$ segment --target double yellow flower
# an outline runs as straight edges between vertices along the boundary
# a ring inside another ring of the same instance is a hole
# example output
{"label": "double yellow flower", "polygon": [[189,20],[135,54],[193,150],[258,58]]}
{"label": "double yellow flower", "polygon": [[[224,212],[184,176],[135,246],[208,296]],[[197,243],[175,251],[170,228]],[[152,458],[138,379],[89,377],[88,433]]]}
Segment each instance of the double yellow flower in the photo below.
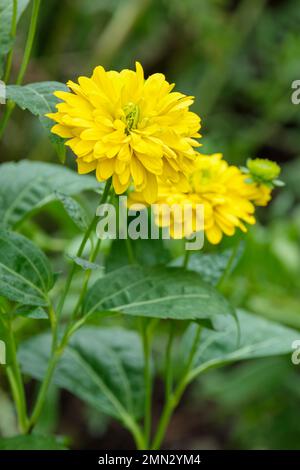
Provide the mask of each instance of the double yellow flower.
{"label": "double yellow flower", "polygon": [[[174,85],[167,82],[162,74],[154,74],[145,79],[142,66],[136,62],[136,70],[106,71],[100,66],[95,69],[91,78],[80,77],[77,83],[67,82],[70,92],[56,92],[55,94],[61,101],[57,106],[57,112],[46,115],[56,122],[51,131],[65,139],[67,144],[77,156],[78,173],[87,173],[95,171],[98,181],[104,181],[111,177],[116,194],[121,194],[133,187],[132,199],[148,203],[181,204],[187,203],[203,204],[205,212],[205,232],[207,239],[215,245],[221,241],[223,235],[232,236],[238,228],[246,232],[247,224],[255,223],[254,213],[256,205],[264,205],[269,201],[274,179],[278,177],[279,172],[274,163],[259,159],[249,162],[248,168],[244,171],[223,161],[222,154],[202,155],[197,152],[200,124],[200,117],[189,110],[195,98],[173,91]],[[172,236],[176,238],[176,234],[170,227]],[[158,223],[164,222],[158,217]]]}

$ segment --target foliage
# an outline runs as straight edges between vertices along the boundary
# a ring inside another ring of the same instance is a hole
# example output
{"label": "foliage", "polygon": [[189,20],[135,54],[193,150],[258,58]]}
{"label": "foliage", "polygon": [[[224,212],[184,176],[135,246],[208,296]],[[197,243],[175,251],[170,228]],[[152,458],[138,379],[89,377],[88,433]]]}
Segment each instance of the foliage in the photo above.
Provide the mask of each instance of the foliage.
{"label": "foliage", "polygon": [[[206,401],[216,406],[210,415],[214,430],[230,418],[233,422],[223,446],[242,448],[298,448],[298,370],[289,363],[293,340],[299,339],[300,317],[300,270],[299,115],[289,96],[291,82],[298,78],[299,8],[297,0],[270,2],[259,0],[228,1],[204,0],[80,2],[45,2],[40,13],[34,48],[28,42],[28,25],[38,1],[19,0],[15,13],[13,0],[0,0],[0,77],[7,81],[7,102],[0,122],[1,150],[0,185],[0,336],[7,344],[6,382],[1,380],[0,449],[66,449],[71,442],[59,437],[61,417],[54,417],[49,425],[44,415],[54,389],[56,398],[49,409],[58,411],[61,390],[66,390],[94,415],[115,420],[128,430],[138,448],[161,448],[167,435],[168,425],[181,399],[185,407],[184,393],[189,390],[193,410],[206,415]],[[57,100],[52,91],[66,91],[65,82],[69,76],[86,75],[100,62],[109,68],[131,68],[136,57],[149,73],[161,71],[185,93],[197,96],[193,109],[202,117],[203,153],[221,150],[226,160],[236,164],[254,157],[270,157],[283,164],[282,179],[285,185],[269,209],[257,217],[261,220],[245,237],[236,236],[216,247],[205,244],[203,252],[192,253],[187,260],[180,240],[102,240],[100,247],[94,235],[96,203],[101,199],[116,202],[112,190],[92,177],[75,173],[73,157],[65,149],[62,139],[49,133],[53,124],[44,114],[56,111]],[[152,404],[157,380],[165,387],[165,403],[155,411],[160,421],[154,425]],[[29,408],[27,386],[36,388]],[[18,72],[27,70],[25,86]]]}

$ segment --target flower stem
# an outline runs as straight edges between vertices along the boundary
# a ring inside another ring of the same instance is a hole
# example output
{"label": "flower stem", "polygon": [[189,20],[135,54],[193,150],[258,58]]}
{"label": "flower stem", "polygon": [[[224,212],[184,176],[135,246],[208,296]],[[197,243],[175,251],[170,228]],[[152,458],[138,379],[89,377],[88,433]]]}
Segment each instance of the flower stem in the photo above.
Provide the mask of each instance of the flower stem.
{"label": "flower stem", "polygon": [[185,253],[183,263],[183,268],[185,269],[189,268],[188,267],[190,256],[191,251],[189,250],[185,250]]}
{"label": "flower stem", "polygon": [[27,39],[23,58],[16,82],[16,85],[20,85],[23,81],[31,55],[33,45],[36,32],[38,18],[41,0],[33,0],[33,5],[31,18],[28,35]]}
{"label": "flower stem", "polygon": [[[75,319],[85,296],[90,278],[91,276],[91,270],[88,270],[85,275],[85,278],[83,286],[77,303],[75,308],[73,312],[72,319]],[[111,177],[107,182],[103,193],[100,201],[100,205],[105,203],[107,200],[111,186],[112,181]],[[89,260],[92,264],[96,259],[98,254],[101,246],[101,241],[100,237],[97,241],[96,245],[90,256]],[[96,215],[96,219],[97,221],[97,217]]]}
{"label": "flower stem", "polygon": [[192,346],[185,369],[181,379],[174,392],[170,394],[166,397],[166,401],[153,442],[151,446],[151,450],[159,450],[164,438],[171,418],[173,413],[179,402],[187,386],[190,382],[189,378],[189,374],[197,348],[200,336],[201,330],[201,326],[199,325],[195,334],[194,340]]}
{"label": "flower stem", "polygon": [[[78,312],[83,302],[87,289],[91,274],[91,270],[88,270],[85,275],[85,277],[82,289],[77,303],[75,307],[73,312],[72,317],[73,320],[77,318]],[[101,244],[101,240],[99,239],[92,254],[92,255],[89,260],[90,262],[94,262],[100,249]]]}
{"label": "flower stem", "polygon": [[[74,319],[72,314],[70,322],[60,343],[58,345],[58,321],[61,315],[67,295],[71,286],[74,275],[76,271],[77,266],[74,262],[72,268],[67,279],[65,288],[58,307],[56,318],[56,327],[53,333],[52,348],[52,353],[45,376],[40,387],[37,399],[30,420],[30,428],[32,429],[38,420],[44,405],[47,392],[54,372],[57,364],[70,338]],[[95,215],[86,232],[76,255],[80,257],[82,254],[86,244],[97,221],[97,215]],[[111,185],[111,179],[107,180],[105,188],[100,201],[100,204],[104,203],[108,197]],[[100,247],[100,243],[98,243],[92,256],[92,260],[96,258],[97,251]],[[87,283],[85,283],[79,297],[81,299],[84,291],[87,287]],[[87,280],[88,283],[89,276]]]}
{"label": "flower stem", "polygon": [[49,386],[56,366],[63,351],[59,352],[55,351],[50,360],[48,364],[48,367],[39,391],[38,396],[29,421],[29,431],[31,431],[37,422],[39,418],[42,411]]}
{"label": "flower stem", "polygon": [[[34,40],[36,32],[38,18],[41,0],[33,0],[33,5],[30,23],[27,39],[25,47],[23,59],[20,68],[16,81],[16,85],[21,85],[23,81],[31,55]],[[8,101],[0,126],[0,139],[1,139],[8,123],[15,106],[15,103]]]}
{"label": "flower stem", "polygon": [[[72,268],[67,278],[64,291],[59,303],[57,310],[57,316],[59,320],[64,306],[65,301],[71,285],[75,273],[77,268],[76,262],[73,262]],[[98,217],[96,213],[86,231],[82,241],[76,255],[77,257],[81,257],[87,242],[92,232],[95,227],[97,222]],[[100,200],[100,204],[103,204],[107,199],[111,185],[111,179],[108,179],[104,191]]]}
{"label": "flower stem", "polygon": [[149,326],[143,318],[141,320],[141,331],[143,344],[144,358],[144,372],[145,394],[145,404],[144,425],[144,429],[145,443],[148,449],[151,436],[152,410],[152,384],[151,361],[151,344],[149,331],[148,326]]}
{"label": "flower stem", "polygon": [[6,325],[6,338],[8,349],[9,364],[7,365],[6,370],[7,376],[9,381],[17,411],[19,426],[21,432],[26,433],[28,429],[28,422],[26,401],[23,381],[22,378],[17,358],[15,339],[13,334],[11,320],[9,319]]}
{"label": "flower stem", "polygon": [[172,357],[172,348],[174,336],[174,323],[175,322],[171,321],[169,327],[170,325],[168,341],[166,349],[165,375],[165,397],[166,401],[167,401],[172,392],[173,380],[173,376]]}
{"label": "flower stem", "polygon": [[[13,0],[13,12],[11,30],[11,37],[13,41],[15,40],[17,28],[17,18],[18,4],[18,0]],[[13,47],[12,47],[7,57],[4,79],[3,79],[6,84],[8,83],[10,76],[12,64],[13,51]]]}
{"label": "flower stem", "polygon": [[162,413],[159,423],[157,431],[154,438],[153,443],[151,446],[151,450],[159,450],[164,438],[171,418],[173,413],[179,402],[184,392],[187,385],[184,377],[177,387],[173,394],[169,395]]}
{"label": "flower stem", "polygon": [[136,261],[132,245],[130,238],[129,239],[128,234],[125,241],[126,243],[127,253],[130,264],[135,264],[136,262]]}
{"label": "flower stem", "polygon": [[235,245],[232,250],[232,252],[229,259],[225,270],[219,280],[217,287],[220,288],[223,283],[227,278],[229,274],[230,274],[233,267],[233,264],[238,252],[240,245],[240,239]]}

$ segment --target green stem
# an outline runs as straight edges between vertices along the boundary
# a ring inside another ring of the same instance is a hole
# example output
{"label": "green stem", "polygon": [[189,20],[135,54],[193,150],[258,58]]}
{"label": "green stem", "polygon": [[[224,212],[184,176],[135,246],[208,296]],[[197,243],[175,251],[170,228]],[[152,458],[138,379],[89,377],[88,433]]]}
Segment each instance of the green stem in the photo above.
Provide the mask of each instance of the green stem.
{"label": "green stem", "polygon": [[[59,320],[65,303],[66,298],[70,288],[75,273],[77,268],[77,266],[74,261],[71,269],[67,278],[64,291],[59,303],[57,310],[57,316]],[[86,231],[82,241],[76,255],[77,257],[81,257],[87,242],[93,230],[96,226],[98,218],[96,213]],[[111,179],[107,180],[105,188],[100,200],[100,204],[103,204],[106,200],[108,196],[111,185]]]}
{"label": "green stem", "polygon": [[169,396],[169,397],[166,403],[158,425],[157,431],[154,438],[153,443],[151,446],[151,450],[159,450],[164,438],[170,421],[174,411],[178,404],[185,390],[186,386],[185,381],[181,381],[173,394]]}
{"label": "green stem", "polygon": [[178,404],[187,386],[190,382],[189,378],[189,374],[197,348],[200,336],[201,330],[200,324],[197,329],[191,350],[189,356],[182,378],[179,383],[174,392],[167,397],[166,401],[153,442],[151,449],[154,450],[159,450],[165,436],[169,423],[174,411]]}
{"label": "green stem", "polygon": [[[21,85],[23,81],[31,55],[34,40],[36,32],[38,18],[41,0],[33,0],[33,5],[30,23],[27,39],[25,47],[23,59],[20,68],[16,81],[16,85]],[[8,101],[0,126],[0,139],[1,139],[8,123],[15,106],[15,103]]]}
{"label": "green stem", "polygon": [[166,349],[165,375],[165,397],[166,401],[167,401],[172,392],[173,380],[172,354],[172,348],[174,336],[174,323],[172,320],[170,323],[170,327],[168,341]]}
{"label": "green stem", "polygon": [[131,416],[127,415],[125,419],[125,417],[123,417],[123,422],[125,427],[129,430],[133,437],[137,448],[137,450],[145,450],[147,446],[146,445],[144,437],[142,432],[139,426],[136,422]]}
{"label": "green stem", "polygon": [[[88,270],[85,275],[85,277],[82,289],[77,303],[73,312],[72,319],[74,320],[77,316],[78,310],[79,310],[85,296],[90,278],[92,273],[91,270]],[[99,205],[103,204],[107,201],[112,182],[112,181],[111,177],[107,182],[103,193]],[[96,259],[98,254],[101,246],[101,241],[100,237],[97,241],[96,245],[90,256],[89,260],[92,264]],[[96,221],[97,219],[97,214],[96,216]]]}
{"label": "green stem", "polygon": [[55,351],[51,358],[45,375],[43,381],[39,390],[38,396],[30,418],[29,425],[29,430],[31,431],[37,422],[39,418],[43,408],[47,392],[54,372],[56,366],[63,351],[64,350]]}
{"label": "green stem", "polygon": [[[85,277],[82,289],[77,303],[73,312],[72,317],[73,320],[77,318],[77,315],[80,308],[82,306],[83,300],[85,296],[92,271],[88,270],[85,275]],[[91,257],[90,258],[90,262],[94,262],[95,261],[101,246],[101,241],[99,238],[96,245]]]}
{"label": "green stem", "polygon": [[131,241],[127,233],[126,241],[125,239],[126,245],[127,253],[130,264],[135,264],[136,262],[134,252],[133,250]]}
{"label": "green stem", "polygon": [[28,429],[28,422],[26,401],[23,381],[18,362],[17,357],[16,346],[12,328],[11,320],[9,319],[6,325],[6,331],[7,335],[6,338],[8,350],[9,364],[6,368],[7,377],[9,381],[17,411],[20,431],[23,433],[26,433]]}
{"label": "green stem", "polygon": [[30,58],[35,37],[37,26],[39,12],[41,0],[33,0],[33,5],[31,18],[28,35],[27,39],[23,58],[16,82],[16,85],[21,85],[23,81],[29,62]]}
{"label": "green stem", "polygon": [[[13,0],[13,12],[11,30],[11,37],[13,41],[15,40],[17,28],[17,18],[18,4],[18,0]],[[7,84],[10,78],[11,69],[12,65],[13,50],[13,46],[9,53],[7,58],[5,72],[3,81]]]}
{"label": "green stem", "polygon": [[183,263],[183,268],[186,269],[188,268],[189,259],[190,259],[191,250],[185,250],[185,253]]}
{"label": "green stem", "polygon": [[[52,355],[49,362],[46,374],[40,387],[36,402],[30,420],[30,427],[33,428],[37,421],[40,415],[44,405],[47,392],[56,366],[70,338],[73,324],[73,316],[71,317],[70,322],[60,343],[61,344],[57,344],[58,336],[58,321],[60,318],[68,292],[72,283],[73,277],[75,273],[77,265],[74,263],[67,279],[66,286],[59,304],[56,317],[55,330],[53,334],[52,349]],[[80,257],[82,254],[86,244],[97,221],[97,215],[95,215],[86,232],[76,255]],[[100,204],[104,203],[108,197],[111,185],[111,179],[107,180],[105,188],[100,201]],[[92,257],[96,256],[97,246]],[[80,297],[82,296],[82,291]]]}
{"label": "green stem", "polygon": [[151,436],[152,410],[152,384],[151,361],[151,344],[149,331],[145,319],[142,318],[141,321],[142,324],[141,329],[143,345],[144,357],[144,372],[145,394],[145,403],[144,426],[144,430],[145,442],[148,449]]}
{"label": "green stem", "polygon": [[238,252],[240,244],[240,239],[235,245],[232,250],[232,252],[229,259],[225,270],[219,280],[217,286],[220,288],[223,283],[231,272],[233,264]]}

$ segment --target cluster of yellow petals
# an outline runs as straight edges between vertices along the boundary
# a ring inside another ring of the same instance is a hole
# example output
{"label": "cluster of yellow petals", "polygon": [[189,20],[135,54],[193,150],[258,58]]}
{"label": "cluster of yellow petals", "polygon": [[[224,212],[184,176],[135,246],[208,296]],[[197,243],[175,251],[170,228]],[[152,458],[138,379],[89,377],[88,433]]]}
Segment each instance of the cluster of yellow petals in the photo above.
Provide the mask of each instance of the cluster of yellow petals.
{"label": "cluster of yellow petals", "polygon": [[[79,77],[78,83],[68,82],[69,92],[58,91],[54,94],[61,100],[56,106],[57,112],[46,115],[56,123],[51,131],[64,139],[77,157],[78,173],[83,174],[95,171],[98,181],[105,181],[111,178],[116,195],[131,189],[130,203],[156,204],[156,206],[192,206],[192,219],[187,234],[183,230],[182,214],[177,217],[175,212],[164,213],[156,208],[156,223],[162,227],[168,226],[173,239],[191,235],[197,228],[196,206],[202,205],[204,209],[204,229],[206,237],[212,244],[219,244],[224,234],[232,237],[238,228],[246,232],[248,224],[255,224],[254,214],[256,205],[265,206],[271,198],[272,186],[251,179],[237,167],[229,164],[223,159],[221,154],[203,155],[197,152],[200,124],[200,117],[189,110],[194,98],[172,90],[175,84],[169,84],[161,73],[156,73],[145,79],[142,66],[137,62],[135,70],[107,71],[101,66],[96,67],[91,78]],[[264,160],[255,160],[252,166],[257,165]]]}
{"label": "cluster of yellow petals", "polygon": [[[210,243],[217,244],[221,242],[223,235],[230,236],[234,235],[237,229],[247,232],[247,224],[255,224],[255,205],[264,205],[270,196],[270,189],[262,185],[247,182],[247,176],[237,167],[229,164],[222,158],[222,154],[202,155],[198,154],[194,171],[190,174],[188,188],[184,191],[180,191],[173,185],[161,183],[159,187],[157,203],[154,209],[156,213],[156,222],[162,227],[169,225],[170,235],[174,238],[180,238],[191,235],[197,228],[197,205],[202,205],[204,209],[204,234]],[[190,231],[186,232],[183,223],[183,212],[186,205],[192,207],[192,221],[190,225]],[[164,218],[163,205],[182,207],[182,211],[172,211]],[[141,194],[134,192],[131,196],[130,204],[132,205],[143,202]]]}
{"label": "cluster of yellow petals", "polygon": [[193,97],[172,91],[175,84],[169,84],[161,73],[154,74],[145,79],[142,66],[136,62],[136,70],[107,71],[101,66],[96,67],[91,78],[79,77],[78,84],[71,81],[67,82],[70,92],[59,91],[54,94],[62,101],[56,107],[58,112],[47,114],[48,117],[56,122],[52,132],[63,138],[68,139],[66,143],[77,156],[78,172],[82,174],[96,170],[96,176],[99,181],[105,181],[111,177],[116,194],[123,194],[132,183],[149,204],[157,199],[157,183],[158,179],[178,185],[185,184],[187,174],[191,173],[196,155],[195,147],[200,145],[196,138],[199,138],[200,120],[198,115],[188,110],[193,101]]}
{"label": "cluster of yellow petals", "polygon": [[269,202],[271,199],[272,188],[271,187],[266,185],[253,182],[254,183],[248,184],[246,186],[245,195],[257,206],[266,206]]}

